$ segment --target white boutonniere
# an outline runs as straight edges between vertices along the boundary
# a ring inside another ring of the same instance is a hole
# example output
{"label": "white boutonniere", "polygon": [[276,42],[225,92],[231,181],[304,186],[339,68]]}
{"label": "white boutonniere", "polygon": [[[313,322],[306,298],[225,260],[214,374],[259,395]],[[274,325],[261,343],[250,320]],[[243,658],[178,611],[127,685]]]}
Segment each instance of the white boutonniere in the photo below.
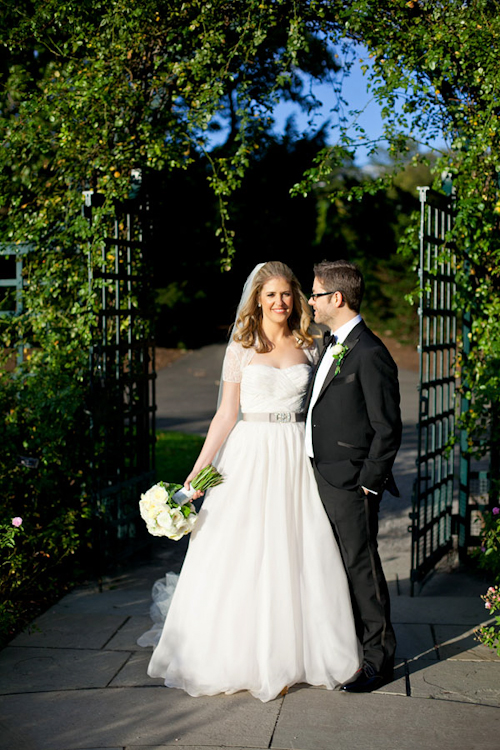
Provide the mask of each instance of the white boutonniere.
{"label": "white boutonniere", "polygon": [[343,360],[348,350],[348,347],[342,344],[338,343],[333,345],[331,351],[332,356],[336,361],[336,368],[334,374],[334,378],[339,374]]}

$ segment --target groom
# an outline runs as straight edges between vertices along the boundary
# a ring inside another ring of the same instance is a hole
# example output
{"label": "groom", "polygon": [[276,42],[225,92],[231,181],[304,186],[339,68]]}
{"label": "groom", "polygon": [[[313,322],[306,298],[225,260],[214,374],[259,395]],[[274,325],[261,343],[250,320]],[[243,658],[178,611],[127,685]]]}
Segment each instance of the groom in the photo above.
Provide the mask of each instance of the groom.
{"label": "groom", "polygon": [[399,496],[391,471],[401,440],[400,396],[396,365],[385,346],[368,328],[359,314],[364,288],[361,272],[354,264],[340,260],[322,262],[314,266],[315,279],[309,302],[313,309],[315,322],[328,325],[334,339],[327,342],[313,379],[306,404],[306,449],[312,461],[320,494],[338,542],[348,577],[358,635],[363,648],[363,663],[354,680],[342,686],[343,690],[354,692],[372,691],[392,678],[396,642],[390,619],[389,593],[377,549],[378,514],[380,500],[384,489]]}

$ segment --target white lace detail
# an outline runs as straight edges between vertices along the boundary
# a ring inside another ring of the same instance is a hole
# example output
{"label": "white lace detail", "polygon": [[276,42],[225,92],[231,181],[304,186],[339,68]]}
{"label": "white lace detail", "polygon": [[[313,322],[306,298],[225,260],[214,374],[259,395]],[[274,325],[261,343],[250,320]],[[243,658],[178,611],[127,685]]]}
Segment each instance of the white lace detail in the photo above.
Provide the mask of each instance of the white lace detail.
{"label": "white lace detail", "polygon": [[256,352],[253,347],[245,348],[239,343],[233,340],[227,347],[223,365],[222,377],[224,382],[241,383],[243,370],[250,362]]}
{"label": "white lace detail", "polygon": [[304,347],[303,350],[307,357],[309,361],[312,365],[316,365],[319,359],[319,351],[315,342],[309,347]]}

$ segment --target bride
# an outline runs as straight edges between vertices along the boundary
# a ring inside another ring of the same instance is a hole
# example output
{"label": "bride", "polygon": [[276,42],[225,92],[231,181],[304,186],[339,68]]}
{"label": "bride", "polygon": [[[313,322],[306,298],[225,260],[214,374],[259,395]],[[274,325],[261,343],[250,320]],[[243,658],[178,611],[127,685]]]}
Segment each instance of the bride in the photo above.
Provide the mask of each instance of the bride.
{"label": "bride", "polygon": [[[269,701],[295,683],[306,683],[331,689],[351,679],[359,667],[359,655],[348,586],[338,547],[317,490],[312,469],[304,449],[304,416],[301,410],[316,357],[315,345],[309,332],[310,316],[307,302],[292,271],[282,262],[259,264],[247,280],[224,361],[222,398],[198,458],[185,483],[186,487],[200,469],[214,461],[226,481],[207,492],[159,640],[148,666],[148,675],[163,678],[166,686],[180,688],[194,697],[247,690],[262,701]],[[149,643],[143,636],[138,643]]]}

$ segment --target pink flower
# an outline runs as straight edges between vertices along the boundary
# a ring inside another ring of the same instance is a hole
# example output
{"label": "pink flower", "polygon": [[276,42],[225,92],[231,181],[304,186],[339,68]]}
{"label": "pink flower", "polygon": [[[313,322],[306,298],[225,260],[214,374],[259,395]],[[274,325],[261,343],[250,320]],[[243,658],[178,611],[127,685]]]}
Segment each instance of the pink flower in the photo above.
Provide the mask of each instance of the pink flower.
{"label": "pink flower", "polygon": [[495,587],[491,586],[488,589],[488,593],[495,593],[496,590]]}
{"label": "pink flower", "polygon": [[492,605],[493,604],[489,601],[488,600],[485,604],[485,608],[487,609],[491,609]]}
{"label": "pink flower", "polygon": [[492,514],[495,515],[496,515],[500,514],[500,507],[494,507],[492,510]]}
{"label": "pink flower", "polygon": [[12,525],[16,527],[20,527],[22,524],[22,518],[20,517],[16,517],[12,518]]}

